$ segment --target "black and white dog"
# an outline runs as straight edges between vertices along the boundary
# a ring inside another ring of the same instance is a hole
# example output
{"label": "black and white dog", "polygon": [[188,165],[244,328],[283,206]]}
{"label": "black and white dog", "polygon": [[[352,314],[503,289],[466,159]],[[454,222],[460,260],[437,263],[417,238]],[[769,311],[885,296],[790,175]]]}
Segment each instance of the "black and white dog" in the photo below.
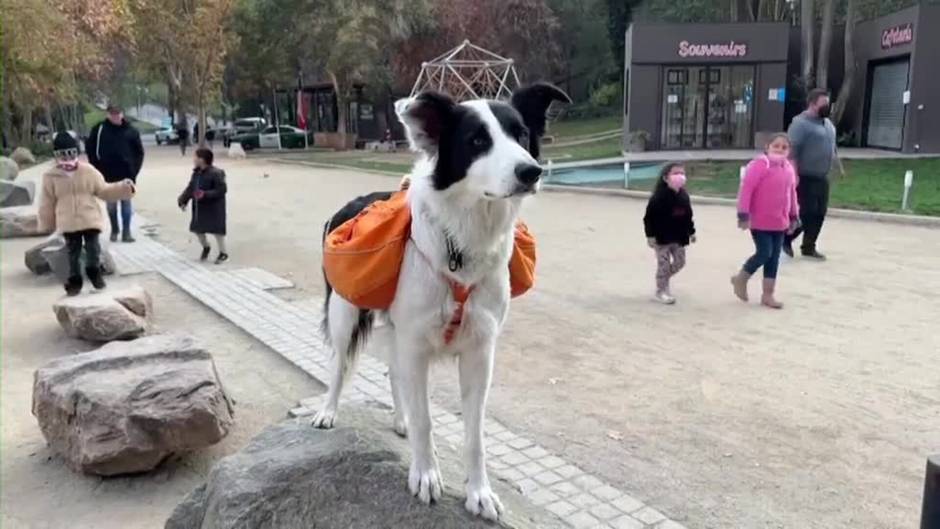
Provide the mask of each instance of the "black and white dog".
{"label": "black and white dog", "polygon": [[[408,199],[412,215],[411,237],[406,248],[395,299],[386,316],[394,330],[394,345],[390,358],[390,377],[395,408],[394,429],[409,438],[413,456],[409,474],[409,488],[424,504],[439,499],[443,489],[431,429],[428,390],[429,361],[440,356],[457,356],[465,431],[465,452],[468,469],[466,508],[473,513],[495,521],[504,507],[490,485],[485,462],[484,415],[497,341],[508,311],[510,296],[508,264],[513,245],[515,226],[523,199],[536,193],[540,189],[539,141],[545,130],[547,110],[552,101],[570,102],[568,96],[550,84],[536,84],[517,91],[508,103],[486,100],[457,103],[443,94],[427,93],[395,103],[412,148],[420,155],[412,171]],[[326,403],[312,421],[317,428],[332,428],[343,383],[353,371],[356,355],[373,325],[374,313],[358,308],[332,292],[328,283],[324,327],[334,351],[335,365]],[[347,221],[372,202],[388,198],[389,193],[376,193],[352,201],[327,224],[326,231]]]}

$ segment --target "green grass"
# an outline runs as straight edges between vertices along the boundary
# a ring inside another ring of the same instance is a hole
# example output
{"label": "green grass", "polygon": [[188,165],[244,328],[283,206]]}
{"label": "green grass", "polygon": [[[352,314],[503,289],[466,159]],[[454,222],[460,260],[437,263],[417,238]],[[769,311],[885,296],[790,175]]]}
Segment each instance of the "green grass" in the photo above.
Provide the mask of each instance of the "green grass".
{"label": "green grass", "polygon": [[622,117],[615,112],[614,115],[608,117],[578,120],[562,120],[549,124],[547,134],[555,137],[555,141],[563,141],[574,137],[583,136],[609,131],[622,128]]}
{"label": "green grass", "polygon": [[[914,170],[914,183],[911,193],[911,212],[922,215],[940,216],[940,159],[904,159],[890,160],[845,160],[846,175],[843,179],[835,175],[831,177],[832,185],[830,207],[883,212],[900,212],[905,170]],[[691,194],[736,198],[739,182],[739,162],[694,162],[686,165],[689,176],[688,188]],[[631,185],[631,189],[650,190],[656,181],[641,181]]]}
{"label": "green grass", "polygon": [[622,155],[622,137],[618,136],[588,143],[566,146],[555,146],[547,145],[542,148],[542,157],[547,160],[551,159],[557,162],[570,162],[605,158],[618,157]]}
{"label": "green grass", "polygon": [[[100,122],[105,119],[106,113],[104,110],[96,109],[85,113],[84,119],[86,130],[89,130]],[[159,128],[147,122],[136,120],[126,115],[126,119],[141,133],[151,133],[155,131]]]}

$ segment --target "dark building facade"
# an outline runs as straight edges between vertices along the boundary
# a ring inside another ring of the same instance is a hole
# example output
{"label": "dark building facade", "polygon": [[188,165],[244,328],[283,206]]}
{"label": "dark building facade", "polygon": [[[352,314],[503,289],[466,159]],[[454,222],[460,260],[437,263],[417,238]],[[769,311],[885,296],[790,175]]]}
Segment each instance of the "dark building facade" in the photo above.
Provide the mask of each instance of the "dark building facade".
{"label": "dark building facade", "polygon": [[[648,134],[647,148],[665,150],[754,148],[764,134],[784,130],[792,117],[802,109],[805,90],[798,85],[801,47],[798,29],[786,23],[750,23],[742,24],[634,24],[626,33],[624,130],[626,140],[641,131]],[[845,117],[840,125],[840,134],[852,145],[910,152],[940,153],[940,104],[933,103],[940,91],[940,32],[927,29],[940,27],[940,6],[921,5],[856,25],[853,49],[857,65]],[[836,28],[829,68],[829,83],[834,99],[845,80],[842,28]]]}
{"label": "dark building facade", "polygon": [[630,132],[643,131],[649,135],[647,146],[652,149],[705,149],[752,148],[757,132],[778,130],[782,127],[787,90],[787,65],[790,27],[785,23],[753,24],[635,24],[627,32],[625,67],[625,131]]}

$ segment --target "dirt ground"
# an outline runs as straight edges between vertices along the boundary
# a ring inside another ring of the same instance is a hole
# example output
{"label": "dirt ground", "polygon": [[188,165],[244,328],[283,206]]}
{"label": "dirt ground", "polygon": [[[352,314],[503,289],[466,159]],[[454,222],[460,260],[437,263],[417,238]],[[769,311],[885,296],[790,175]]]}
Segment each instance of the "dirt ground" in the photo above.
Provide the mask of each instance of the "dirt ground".
{"label": "dirt ground", "polygon": [[[784,261],[778,295],[788,305],[779,313],[732,299],[728,278],[752,250],[748,236],[736,230],[733,210],[718,206],[696,207],[699,242],[689,250],[688,267],[674,281],[678,304],[667,308],[650,302],[655,262],[642,234],[643,201],[544,192],[529,205],[524,217],[540,241],[536,290],[515,302],[500,348],[489,410],[497,419],[693,528],[770,528],[883,529],[915,526],[919,516],[925,456],[939,448],[940,373],[935,330],[940,312],[940,230],[830,219],[824,230],[821,249],[830,255],[829,262]],[[233,161],[218,157],[229,178],[229,243],[233,266],[259,266],[297,282],[300,296],[322,296],[319,243],[323,221],[353,195],[396,186],[394,178],[361,173],[276,164],[259,160]],[[188,217],[175,208],[175,198],[187,181],[190,161],[172,148],[149,148],[135,203],[140,212],[161,223],[159,240],[194,256],[199,249],[187,230]],[[435,398],[457,410],[453,367],[439,365]],[[26,337],[21,348],[53,354],[54,346],[39,347]]]}
{"label": "dirt ground", "polygon": [[23,252],[38,240],[4,240],[2,247],[2,416],[2,524],[5,529],[117,529],[162,527],[169,513],[184,496],[203,482],[214,460],[237,450],[268,424],[282,420],[299,399],[324,391],[320,384],[158,276],[149,274],[110,280],[111,287],[134,283],[143,285],[154,298],[156,330],[186,332],[210,345],[220,377],[235,405],[235,424],[229,435],[219,444],[188,456],[171,459],[151,475],[104,479],[76,475],[48,450],[31,410],[33,371],[55,357],[92,349],[96,346],[65,337],[50,308],[63,292],[51,277],[33,277],[23,265]]}

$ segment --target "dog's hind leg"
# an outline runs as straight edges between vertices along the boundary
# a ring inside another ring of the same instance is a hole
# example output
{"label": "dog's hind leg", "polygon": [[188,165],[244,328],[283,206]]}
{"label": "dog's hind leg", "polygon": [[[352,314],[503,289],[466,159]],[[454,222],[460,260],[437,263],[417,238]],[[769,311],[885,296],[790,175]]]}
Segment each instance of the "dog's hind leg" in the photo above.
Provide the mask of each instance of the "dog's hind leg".
{"label": "dog's hind leg", "polygon": [[389,378],[394,408],[393,429],[400,437],[407,437],[407,422],[404,407],[403,397],[401,393],[402,389],[402,384],[397,373],[397,364],[394,359],[395,353],[390,354],[389,363]]}
{"label": "dog's hind leg", "polygon": [[443,482],[437,459],[432,436],[428,392],[428,377],[430,352],[420,340],[403,339],[397,335],[396,342],[396,353],[392,360],[395,364],[396,384],[399,389],[400,400],[404,407],[412,456],[408,481],[410,492],[425,504],[439,500],[442,494]]}
{"label": "dog's hind leg", "polygon": [[492,489],[487,475],[484,436],[484,421],[487,396],[492,376],[495,345],[490,345],[476,351],[462,353],[459,358],[459,370],[465,438],[465,454],[468,476],[466,487],[467,497],[465,505],[466,509],[475,515],[479,515],[488,520],[496,520],[504,509],[497,495]]}
{"label": "dog's hind leg", "polygon": [[344,384],[354,373],[359,347],[365,342],[372,325],[372,312],[361,310],[334,293],[327,302],[327,330],[333,350],[333,368],[330,384],[325,403],[312,420],[311,424],[317,428],[329,429],[334,426],[339,400]]}

